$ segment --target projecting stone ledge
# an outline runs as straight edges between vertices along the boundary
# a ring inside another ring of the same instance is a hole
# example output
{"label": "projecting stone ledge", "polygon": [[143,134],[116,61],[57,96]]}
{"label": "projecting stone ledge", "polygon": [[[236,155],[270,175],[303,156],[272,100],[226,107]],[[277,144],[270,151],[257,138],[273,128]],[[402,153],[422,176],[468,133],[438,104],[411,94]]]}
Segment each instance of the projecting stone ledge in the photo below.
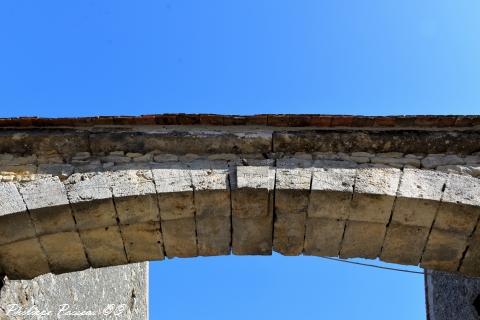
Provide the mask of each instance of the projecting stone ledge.
{"label": "projecting stone ledge", "polygon": [[95,319],[140,320],[148,318],[148,263],[139,263],[129,265],[95,269],[90,269],[79,272],[60,275],[46,274],[31,280],[10,280],[5,277],[3,286],[0,291],[0,320],[71,319],[75,318]]}

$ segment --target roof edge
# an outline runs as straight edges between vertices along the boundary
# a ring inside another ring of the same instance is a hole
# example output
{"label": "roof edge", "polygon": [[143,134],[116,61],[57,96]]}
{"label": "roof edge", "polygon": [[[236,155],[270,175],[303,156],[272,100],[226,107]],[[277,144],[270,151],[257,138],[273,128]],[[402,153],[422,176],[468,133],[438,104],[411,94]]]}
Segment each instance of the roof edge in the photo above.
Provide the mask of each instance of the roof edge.
{"label": "roof edge", "polygon": [[320,128],[347,127],[410,128],[414,127],[423,128],[443,128],[447,127],[466,128],[480,126],[480,115],[414,115],[380,116],[335,115],[313,114],[266,114],[244,115],[196,114],[177,113],[175,114],[157,114],[134,116],[97,116],[66,118],[21,117],[7,118],[0,118],[0,127],[86,127],[112,125],[194,125],[217,126],[245,126],[249,125],[260,126],[287,127],[316,127]]}

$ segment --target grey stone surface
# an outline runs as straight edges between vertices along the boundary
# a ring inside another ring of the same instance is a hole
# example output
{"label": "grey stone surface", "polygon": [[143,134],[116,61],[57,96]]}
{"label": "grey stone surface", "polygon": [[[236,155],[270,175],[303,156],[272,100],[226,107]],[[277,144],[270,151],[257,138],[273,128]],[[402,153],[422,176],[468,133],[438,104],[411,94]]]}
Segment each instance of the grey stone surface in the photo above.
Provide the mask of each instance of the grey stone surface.
{"label": "grey stone surface", "polygon": [[194,192],[195,211],[198,254],[203,256],[224,255],[229,254],[230,250],[231,236],[231,206],[230,195],[229,172],[227,163],[223,161],[198,161],[190,165]]}
{"label": "grey stone surface", "polygon": [[425,279],[426,290],[427,320],[476,320],[480,318],[480,278],[469,278],[448,273],[426,270]]}
{"label": "grey stone surface", "polygon": [[298,255],[303,251],[305,234],[305,225],[311,184],[312,168],[303,168],[298,164],[292,163],[280,164],[276,163],[282,167],[276,169],[275,186],[275,211],[274,234],[273,242],[274,250],[285,255]]}
{"label": "grey stone surface", "polygon": [[71,176],[64,182],[67,192],[80,237],[83,243],[89,260],[93,267],[100,267],[123,264],[128,261],[120,228],[117,224],[117,214],[113,200],[112,187],[112,182],[109,176],[102,172],[97,172],[93,173],[78,173]]}
{"label": "grey stone surface", "polygon": [[445,189],[437,216],[434,223],[433,228],[427,243],[421,265],[427,268],[446,271],[456,271],[467,247],[469,239],[477,224],[480,211],[478,206],[480,203],[480,180],[475,178],[456,174],[450,174]]}
{"label": "grey stone surface", "polygon": [[399,184],[401,173],[399,169],[387,168],[383,169],[379,168],[362,168],[357,170],[357,174],[355,180],[355,186],[352,201],[352,210],[350,216],[350,220],[381,223],[387,223],[390,217],[394,201]]}
{"label": "grey stone surface", "polygon": [[464,164],[465,162],[462,158],[457,155],[436,155],[432,154],[423,159],[421,163],[422,163],[423,168],[430,169],[434,168],[438,166],[453,165]]}
{"label": "grey stone surface", "polygon": [[198,252],[197,247],[196,233],[195,212],[192,178],[187,166],[179,163],[171,164],[156,165],[152,170],[158,196],[165,253],[169,257],[189,257],[196,256]]}
{"label": "grey stone surface", "polygon": [[356,169],[340,168],[314,168],[312,175],[312,182],[308,212],[308,218],[318,218],[347,219],[350,213],[350,202],[353,192],[353,188],[355,181]]}
{"label": "grey stone surface", "polygon": [[438,209],[440,201],[442,197],[444,185],[447,179],[448,175],[443,173],[430,171],[411,169],[404,169],[398,192],[394,210],[392,217],[392,221],[402,224],[430,228]]}
{"label": "grey stone surface", "polygon": [[28,214],[26,210],[26,206],[14,183],[10,182],[0,183],[0,244],[2,244],[24,239],[30,238],[35,236],[35,230]]}
{"label": "grey stone surface", "polygon": [[[35,319],[55,320],[60,319],[118,319],[139,320],[148,318],[148,263],[143,263],[97,269],[90,269],[78,272],[59,275],[46,274],[31,280],[10,280],[5,277],[5,283],[0,291],[0,319],[22,320]],[[44,317],[36,317],[43,312]]]}
{"label": "grey stone surface", "polygon": [[275,171],[272,167],[266,166],[238,166],[232,175],[232,250],[234,254],[271,254],[272,250],[273,208],[273,191],[274,187]]}

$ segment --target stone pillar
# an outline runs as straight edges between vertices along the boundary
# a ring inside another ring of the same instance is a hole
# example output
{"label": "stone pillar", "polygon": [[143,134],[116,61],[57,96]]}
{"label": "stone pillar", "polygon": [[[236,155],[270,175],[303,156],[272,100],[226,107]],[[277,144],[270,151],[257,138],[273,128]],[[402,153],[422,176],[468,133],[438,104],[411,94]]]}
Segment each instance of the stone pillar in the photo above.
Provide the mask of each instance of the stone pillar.
{"label": "stone pillar", "polygon": [[148,319],[148,263],[138,263],[126,265],[96,269],[89,269],[82,271],[58,275],[48,274],[40,276],[31,280],[9,280],[5,277],[0,292],[0,319],[92,319]]}
{"label": "stone pillar", "polygon": [[480,319],[480,278],[470,278],[442,272],[426,270],[425,276],[427,320],[475,320]]}

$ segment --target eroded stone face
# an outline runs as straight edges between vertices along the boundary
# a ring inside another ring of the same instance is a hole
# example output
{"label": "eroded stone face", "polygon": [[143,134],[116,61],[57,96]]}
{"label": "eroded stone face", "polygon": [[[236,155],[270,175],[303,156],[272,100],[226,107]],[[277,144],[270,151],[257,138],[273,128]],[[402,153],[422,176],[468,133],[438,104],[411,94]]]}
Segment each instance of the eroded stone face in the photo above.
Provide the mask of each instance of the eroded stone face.
{"label": "eroded stone face", "polygon": [[[47,274],[28,281],[4,279],[4,283],[0,291],[0,319],[24,320],[73,318],[78,317],[82,318],[101,319],[110,317],[117,319],[139,320],[148,318],[148,263],[141,263],[122,266],[94,269],[59,275]],[[42,312],[43,317],[37,317],[33,312]],[[78,316],[71,316],[74,312]],[[32,311],[29,316],[28,310]]]}

